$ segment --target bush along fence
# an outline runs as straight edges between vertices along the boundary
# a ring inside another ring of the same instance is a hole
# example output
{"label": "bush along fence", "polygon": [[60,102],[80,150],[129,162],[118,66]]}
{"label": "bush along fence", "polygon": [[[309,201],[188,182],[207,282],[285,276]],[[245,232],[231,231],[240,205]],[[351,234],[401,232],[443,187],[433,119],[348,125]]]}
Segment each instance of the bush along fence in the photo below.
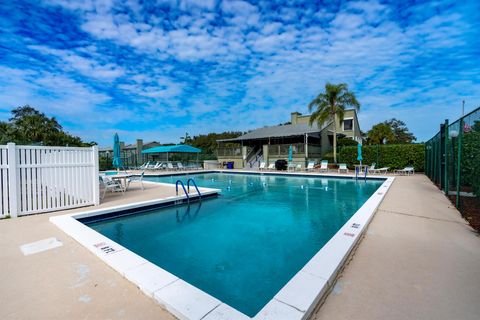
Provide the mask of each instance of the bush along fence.
{"label": "bush along fence", "polygon": [[[412,166],[419,172],[424,171],[424,144],[396,144],[394,145],[363,145],[362,150],[363,163],[368,165],[375,163],[377,167],[389,167],[390,170],[403,168],[408,166]],[[357,146],[345,146],[340,149],[339,154],[339,162],[349,165],[357,164]]]}
{"label": "bush along fence", "polygon": [[480,231],[480,108],[478,108],[449,125],[448,119],[441,125],[439,132],[425,144],[425,172],[430,179],[447,195],[460,211],[465,218],[470,221],[473,227]]}

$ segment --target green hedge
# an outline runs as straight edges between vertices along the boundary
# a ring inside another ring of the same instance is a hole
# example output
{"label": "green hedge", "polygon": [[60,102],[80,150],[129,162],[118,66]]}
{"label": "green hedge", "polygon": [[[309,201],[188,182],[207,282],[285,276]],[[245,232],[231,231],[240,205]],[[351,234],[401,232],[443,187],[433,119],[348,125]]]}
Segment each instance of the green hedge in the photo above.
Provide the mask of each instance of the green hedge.
{"label": "green hedge", "polygon": [[[376,168],[385,167],[389,167],[390,170],[402,168],[409,166],[413,166],[415,171],[424,172],[424,161],[425,155],[424,144],[397,144],[395,145],[364,145],[362,149],[363,163],[366,164],[376,163]],[[357,158],[357,147],[349,146],[340,148],[338,159],[338,163],[347,163],[348,167],[358,163]]]}
{"label": "green hedge", "polygon": [[476,195],[480,198],[480,132],[474,131],[470,131],[472,132],[465,133],[463,137],[462,146],[461,171],[461,179],[460,181],[462,185],[472,186]]}

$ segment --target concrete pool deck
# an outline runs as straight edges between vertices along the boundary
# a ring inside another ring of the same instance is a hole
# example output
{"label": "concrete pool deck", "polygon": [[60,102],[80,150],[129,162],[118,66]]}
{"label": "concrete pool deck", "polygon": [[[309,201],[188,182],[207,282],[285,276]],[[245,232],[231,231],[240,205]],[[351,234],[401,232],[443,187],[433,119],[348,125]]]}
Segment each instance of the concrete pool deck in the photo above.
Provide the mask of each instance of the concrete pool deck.
{"label": "concrete pool deck", "polygon": [[[397,178],[383,201],[352,258],[339,278],[335,287],[319,310],[314,314],[313,319],[478,319],[480,314],[478,299],[480,295],[480,238],[466,223],[439,190],[423,175]],[[173,319],[172,315],[162,309],[132,284],[47,220],[52,216],[88,210],[93,207],[0,221],[0,293],[2,297],[1,319],[43,318],[54,319]],[[108,194],[105,201],[99,208],[174,195],[174,188],[148,184],[143,192],[137,188],[124,194]],[[18,246],[54,236],[64,244],[59,248],[24,257]]]}

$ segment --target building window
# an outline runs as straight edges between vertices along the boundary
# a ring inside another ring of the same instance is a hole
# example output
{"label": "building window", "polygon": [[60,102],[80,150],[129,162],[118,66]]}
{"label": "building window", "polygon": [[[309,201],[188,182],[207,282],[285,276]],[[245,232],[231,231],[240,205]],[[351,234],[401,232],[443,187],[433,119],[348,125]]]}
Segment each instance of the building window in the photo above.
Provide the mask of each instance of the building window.
{"label": "building window", "polygon": [[353,119],[345,119],[343,122],[343,130],[346,131],[353,130]]}

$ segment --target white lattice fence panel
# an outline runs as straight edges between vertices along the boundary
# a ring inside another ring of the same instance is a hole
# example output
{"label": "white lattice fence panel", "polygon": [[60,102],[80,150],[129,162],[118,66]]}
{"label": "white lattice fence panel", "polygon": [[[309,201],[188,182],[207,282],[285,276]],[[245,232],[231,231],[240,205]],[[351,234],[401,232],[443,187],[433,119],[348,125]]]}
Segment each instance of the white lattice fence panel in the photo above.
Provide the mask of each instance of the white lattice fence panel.
{"label": "white lattice fence panel", "polygon": [[0,194],[1,198],[0,205],[0,217],[6,216],[10,214],[9,205],[9,188],[8,190],[9,185],[8,158],[8,150],[6,146],[0,146],[0,189],[1,187]]}
{"label": "white lattice fence panel", "polygon": [[[5,201],[9,210],[9,214],[14,216],[53,211],[89,205],[98,204],[98,161],[97,148],[46,147],[36,146],[17,146],[10,144],[0,150],[1,157],[5,148],[7,157],[7,164],[1,166],[0,179],[2,190],[2,197],[1,206]],[[3,180],[4,171],[8,181],[4,186]]]}

